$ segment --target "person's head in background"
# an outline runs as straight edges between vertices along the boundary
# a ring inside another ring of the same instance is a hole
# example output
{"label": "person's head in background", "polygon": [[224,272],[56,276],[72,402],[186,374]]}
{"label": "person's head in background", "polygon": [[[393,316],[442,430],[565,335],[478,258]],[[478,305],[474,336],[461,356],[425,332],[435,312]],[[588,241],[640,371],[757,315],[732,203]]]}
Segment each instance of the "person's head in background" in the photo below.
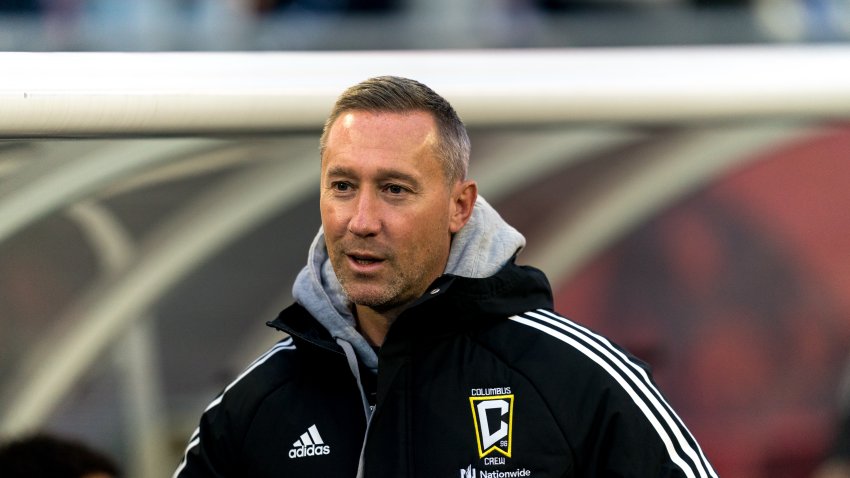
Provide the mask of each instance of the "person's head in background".
{"label": "person's head in background", "polygon": [[78,441],[44,434],[38,434],[4,442],[0,446],[0,475],[4,478],[36,478],[40,477],[61,478],[117,478],[121,475],[118,466],[106,455]]}

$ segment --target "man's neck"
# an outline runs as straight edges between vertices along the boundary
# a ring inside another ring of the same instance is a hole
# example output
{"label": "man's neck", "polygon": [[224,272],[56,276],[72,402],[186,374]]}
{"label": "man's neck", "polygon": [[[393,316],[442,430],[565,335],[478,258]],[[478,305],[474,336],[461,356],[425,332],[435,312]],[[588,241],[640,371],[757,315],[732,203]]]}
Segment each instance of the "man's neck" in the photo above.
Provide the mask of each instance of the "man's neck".
{"label": "man's neck", "polygon": [[396,318],[401,312],[402,308],[395,309],[384,312],[379,312],[369,307],[358,305],[354,305],[354,314],[358,324],[358,329],[370,345],[380,347],[383,343],[390,327]]}

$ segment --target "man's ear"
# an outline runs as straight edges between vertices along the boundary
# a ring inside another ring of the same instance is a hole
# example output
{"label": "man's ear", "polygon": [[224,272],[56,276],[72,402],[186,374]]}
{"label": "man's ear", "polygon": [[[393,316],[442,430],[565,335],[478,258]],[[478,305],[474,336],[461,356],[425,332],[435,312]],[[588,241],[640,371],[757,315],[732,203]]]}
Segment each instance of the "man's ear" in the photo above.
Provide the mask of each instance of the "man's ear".
{"label": "man's ear", "polygon": [[455,184],[452,191],[450,210],[449,227],[452,234],[456,233],[467,223],[471,216],[477,197],[477,184],[472,180],[460,181]]}

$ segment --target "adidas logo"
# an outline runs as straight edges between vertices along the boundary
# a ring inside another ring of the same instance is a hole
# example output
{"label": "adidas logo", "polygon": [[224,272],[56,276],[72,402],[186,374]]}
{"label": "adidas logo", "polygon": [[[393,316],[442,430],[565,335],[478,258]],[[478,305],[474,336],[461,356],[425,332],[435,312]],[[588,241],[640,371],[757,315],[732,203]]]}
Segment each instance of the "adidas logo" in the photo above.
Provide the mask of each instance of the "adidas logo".
{"label": "adidas logo", "polygon": [[293,443],[292,447],[288,454],[291,459],[309,456],[326,455],[330,454],[330,449],[329,445],[325,445],[323,440],[319,433],[315,424],[309,427],[307,432],[303,433],[297,441]]}

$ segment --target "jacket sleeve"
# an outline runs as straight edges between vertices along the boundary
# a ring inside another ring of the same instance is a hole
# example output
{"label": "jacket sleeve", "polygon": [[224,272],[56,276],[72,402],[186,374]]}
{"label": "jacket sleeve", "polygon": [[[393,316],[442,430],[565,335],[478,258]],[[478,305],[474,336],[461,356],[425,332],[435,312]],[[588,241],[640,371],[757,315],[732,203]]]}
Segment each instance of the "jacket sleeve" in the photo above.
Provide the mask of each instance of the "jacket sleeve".
{"label": "jacket sleeve", "polygon": [[190,438],[183,457],[172,478],[213,477],[221,477],[234,476],[232,472],[234,468],[231,440],[233,435],[228,428],[225,413],[220,404],[221,397],[217,397],[202,415],[199,427],[195,430]]}
{"label": "jacket sleeve", "polygon": [[589,418],[586,436],[580,454],[587,476],[683,478],[717,478],[716,474],[695,440],[655,385],[647,369],[636,358],[622,356],[631,363],[625,368],[605,372],[602,380],[606,385],[599,394]]}
{"label": "jacket sleeve", "polygon": [[239,477],[251,474],[246,469],[246,460],[242,450],[251,423],[267,394],[286,380],[286,374],[281,373],[278,362],[273,360],[285,355],[281,352],[294,350],[292,339],[287,337],[277,343],[253,362],[209,404],[201,417],[199,426],[191,436],[184,455],[172,478],[207,477]]}
{"label": "jacket sleeve", "polygon": [[718,478],[716,473],[693,437],[656,386],[647,365],[607,338],[550,310],[540,309],[511,317],[510,322],[524,326],[505,334],[522,347],[505,344],[501,348],[515,351],[512,355],[504,357],[504,361],[514,365],[533,384],[564,439],[563,459],[573,476],[593,476],[651,478],[659,477]]}

